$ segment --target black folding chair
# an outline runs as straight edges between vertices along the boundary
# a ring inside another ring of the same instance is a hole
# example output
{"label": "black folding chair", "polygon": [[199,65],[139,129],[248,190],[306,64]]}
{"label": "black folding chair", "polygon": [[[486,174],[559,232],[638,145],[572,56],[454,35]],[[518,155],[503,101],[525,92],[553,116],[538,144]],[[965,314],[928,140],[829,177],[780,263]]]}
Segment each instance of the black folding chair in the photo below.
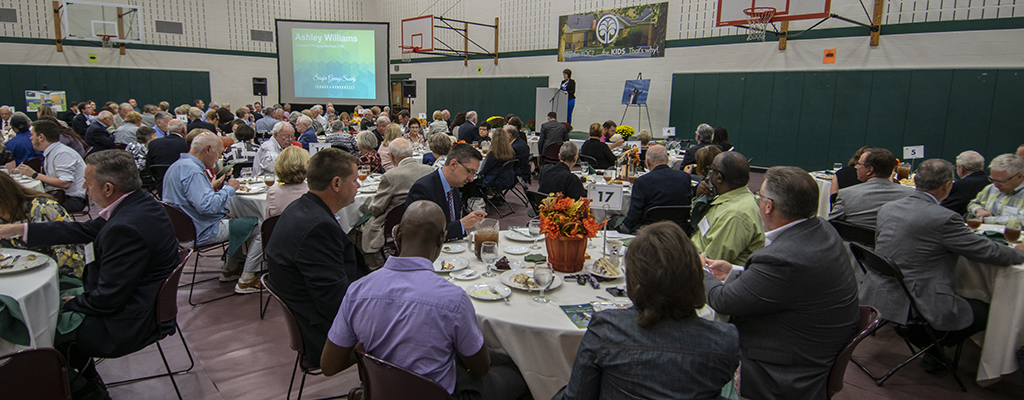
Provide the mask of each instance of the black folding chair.
{"label": "black folding chair", "polygon": [[533,210],[539,216],[539,207],[544,199],[548,197],[548,195],[537,191],[527,190],[526,195]]}
{"label": "black folding chair", "polygon": [[[499,196],[504,203],[509,207],[510,211],[508,214],[502,214],[500,210],[487,194],[487,190],[484,190],[483,197],[486,204],[495,209],[499,216],[499,218],[503,218],[514,213],[514,210],[505,197],[505,193],[510,189],[515,187],[515,182],[514,180],[512,186],[508,188],[500,188],[492,186],[485,186],[483,189],[491,188],[495,191],[497,196]],[[507,174],[515,175],[515,169],[518,164],[518,160],[513,159],[504,163],[500,169],[498,175]]]}
{"label": "black folding chair", "polygon": [[162,196],[162,186],[163,178],[170,165],[166,164],[156,164],[148,166],[148,170],[150,175],[154,181],[156,190],[157,197],[159,200]]}
{"label": "black folding chair", "polygon": [[[941,344],[939,336],[928,320],[921,313],[914,297],[904,281],[904,276],[896,264],[886,257],[878,254],[866,246],[859,243],[854,242],[849,244],[854,256],[863,267],[886,278],[895,279],[908,299],[912,314],[905,325],[896,324],[897,328],[920,327],[926,332],[930,343],[916,351],[911,340],[901,333],[901,329],[896,329],[897,334],[902,337],[913,355],[901,363],[881,377],[876,376],[853,358],[852,361],[880,386],[895,373],[914,360],[935,348],[942,365],[951,371],[962,391],[967,391],[957,372],[957,368],[964,342],[958,342],[954,359],[950,361]],[[891,321],[886,320],[879,324],[878,328]]]}
{"label": "black folding chair", "polygon": [[[191,217],[173,205],[161,202],[165,211],[170,219],[180,246],[184,248],[192,247],[195,251],[196,256],[191,283],[178,286],[180,287],[189,286],[189,293],[188,300],[190,305],[197,306],[236,295],[233,290],[230,294],[221,296],[197,303],[192,300],[195,284],[216,280],[218,276],[197,281],[195,276],[202,272],[197,270],[200,257],[216,257],[225,260],[228,255],[226,253],[229,241],[212,243],[201,245],[197,244],[197,233]],[[218,251],[222,252],[220,256],[209,255]],[[221,273],[218,271],[205,271],[201,273]]]}
{"label": "black folding chair", "polygon": [[[266,251],[274,229],[281,215],[277,215],[266,219],[262,223],[260,228],[261,234],[261,243],[263,254],[264,271],[266,270],[267,256]],[[265,304],[263,300],[263,290],[262,283],[259,292],[259,297],[260,301],[259,305],[260,309],[260,318],[263,319],[265,315],[267,306],[269,306],[270,301],[269,297]]]}
{"label": "black folding chair", "polygon": [[648,225],[656,222],[665,221],[670,221],[674,222],[678,225],[689,235],[691,230],[689,222],[690,214],[690,205],[680,206],[661,206],[651,207],[645,210],[643,214],[641,226]]}

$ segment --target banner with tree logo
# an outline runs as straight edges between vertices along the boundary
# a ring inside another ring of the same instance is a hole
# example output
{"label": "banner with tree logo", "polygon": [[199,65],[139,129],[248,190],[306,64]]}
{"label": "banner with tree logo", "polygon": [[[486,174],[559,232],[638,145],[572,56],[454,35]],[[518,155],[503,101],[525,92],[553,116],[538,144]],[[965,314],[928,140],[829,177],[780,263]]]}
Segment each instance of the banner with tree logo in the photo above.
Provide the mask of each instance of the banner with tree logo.
{"label": "banner with tree logo", "polygon": [[666,2],[559,16],[559,36],[558,61],[580,61],[635,58],[664,57],[668,6]]}

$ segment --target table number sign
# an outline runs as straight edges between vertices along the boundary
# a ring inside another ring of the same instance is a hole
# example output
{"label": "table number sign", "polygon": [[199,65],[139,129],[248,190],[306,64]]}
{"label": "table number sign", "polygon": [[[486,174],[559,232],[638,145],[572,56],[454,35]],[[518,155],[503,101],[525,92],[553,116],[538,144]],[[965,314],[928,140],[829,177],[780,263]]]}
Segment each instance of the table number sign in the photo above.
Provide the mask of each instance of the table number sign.
{"label": "table number sign", "polygon": [[309,143],[309,154],[311,157],[321,150],[332,147],[330,143]]}
{"label": "table number sign", "polygon": [[924,159],[924,145],[918,146],[903,146],[903,159]]}
{"label": "table number sign", "polygon": [[610,209],[617,210],[621,209],[623,198],[623,187],[618,185],[592,184],[588,190],[588,197],[592,200],[590,204],[591,208],[605,208],[606,206]]}

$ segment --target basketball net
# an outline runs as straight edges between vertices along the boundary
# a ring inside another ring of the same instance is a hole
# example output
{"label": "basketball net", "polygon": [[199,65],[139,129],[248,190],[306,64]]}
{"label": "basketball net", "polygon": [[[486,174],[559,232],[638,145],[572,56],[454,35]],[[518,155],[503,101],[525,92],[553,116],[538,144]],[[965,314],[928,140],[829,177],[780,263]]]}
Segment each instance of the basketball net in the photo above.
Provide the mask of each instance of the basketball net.
{"label": "basketball net", "polygon": [[403,63],[407,63],[411,62],[411,55],[415,52],[416,48],[414,47],[401,46],[402,49],[401,54],[401,60]]}
{"label": "basketball net", "polygon": [[748,17],[748,26],[747,24],[748,34],[747,41],[765,41],[767,28],[776,12],[776,8],[772,7],[755,7],[745,9],[744,12]]}
{"label": "basketball net", "polygon": [[111,49],[114,47],[114,43],[111,39],[116,36],[104,35],[100,35],[101,41],[101,47],[105,49]]}

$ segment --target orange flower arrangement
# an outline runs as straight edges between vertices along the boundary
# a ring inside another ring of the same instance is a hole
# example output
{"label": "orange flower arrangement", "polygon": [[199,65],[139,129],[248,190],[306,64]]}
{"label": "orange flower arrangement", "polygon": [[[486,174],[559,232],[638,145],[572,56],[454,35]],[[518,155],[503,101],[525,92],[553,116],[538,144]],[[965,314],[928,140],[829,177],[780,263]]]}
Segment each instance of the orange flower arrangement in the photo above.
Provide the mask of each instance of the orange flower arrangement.
{"label": "orange flower arrangement", "polygon": [[539,207],[541,232],[551,239],[559,237],[593,238],[605,223],[598,224],[590,212],[590,198],[583,198],[576,200],[566,197],[559,191],[544,199]]}

